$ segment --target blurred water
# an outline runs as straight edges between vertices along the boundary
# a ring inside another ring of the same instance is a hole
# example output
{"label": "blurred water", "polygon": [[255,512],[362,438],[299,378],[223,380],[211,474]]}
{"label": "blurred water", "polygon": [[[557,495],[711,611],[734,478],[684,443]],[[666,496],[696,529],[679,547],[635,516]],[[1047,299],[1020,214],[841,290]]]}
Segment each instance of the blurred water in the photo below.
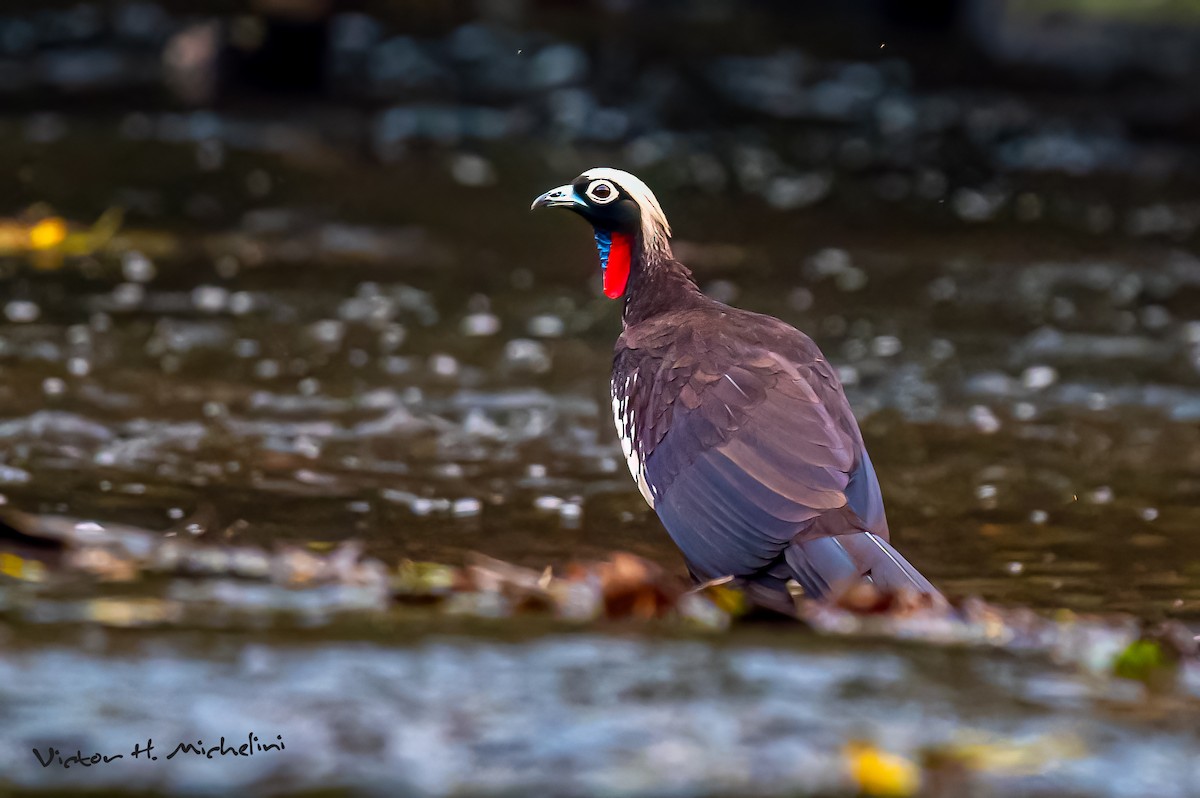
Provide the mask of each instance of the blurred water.
{"label": "blurred water", "polygon": [[[334,642],[318,648],[185,638],[149,645],[93,638],[83,653],[64,646],[0,660],[0,703],[8,719],[0,735],[0,767],[17,785],[102,788],[146,787],[165,792],[278,794],[317,784],[373,795],[593,794],[722,795],[844,794],[855,791],[842,750],[859,740],[917,760],[962,746],[997,747],[996,759],[968,782],[951,766],[931,769],[925,787],[937,794],[1000,790],[1017,795],[1192,796],[1197,794],[1195,707],[1150,706],[1128,685],[1083,682],[1041,664],[956,651],[890,649],[870,644],[829,646],[813,640],[783,650],[746,633],[727,644],[578,635],[521,644],[456,637],[401,646]],[[286,747],[245,757],[170,754],[181,741],[203,748],[247,742],[251,735]],[[35,767],[29,748],[125,756],[87,768]],[[45,715],[46,703],[70,705],[70,716]],[[152,742],[158,761],[129,753]],[[179,695],[196,696],[181,709]]]}

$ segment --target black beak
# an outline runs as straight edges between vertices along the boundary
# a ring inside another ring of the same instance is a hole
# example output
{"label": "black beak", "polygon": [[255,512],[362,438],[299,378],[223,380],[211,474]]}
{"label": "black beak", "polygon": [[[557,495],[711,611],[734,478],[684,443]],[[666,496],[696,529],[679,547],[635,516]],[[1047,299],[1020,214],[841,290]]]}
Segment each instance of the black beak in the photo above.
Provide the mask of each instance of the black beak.
{"label": "black beak", "polygon": [[569,184],[551,190],[537,197],[531,205],[531,210],[539,208],[572,207],[584,205],[575,195],[574,187]]}

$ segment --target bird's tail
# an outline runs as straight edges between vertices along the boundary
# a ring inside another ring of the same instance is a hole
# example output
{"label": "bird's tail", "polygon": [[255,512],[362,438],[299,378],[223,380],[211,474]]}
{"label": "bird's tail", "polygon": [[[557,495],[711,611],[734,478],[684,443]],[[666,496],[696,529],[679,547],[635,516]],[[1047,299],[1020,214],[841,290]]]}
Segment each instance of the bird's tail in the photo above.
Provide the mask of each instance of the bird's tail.
{"label": "bird's tail", "polygon": [[850,588],[863,582],[873,583],[882,593],[893,594],[905,592],[928,595],[939,602],[945,602],[941,593],[894,548],[883,538],[868,531],[855,531],[850,533],[794,540],[785,551],[785,560],[791,572],[809,597],[820,599],[836,598]]}

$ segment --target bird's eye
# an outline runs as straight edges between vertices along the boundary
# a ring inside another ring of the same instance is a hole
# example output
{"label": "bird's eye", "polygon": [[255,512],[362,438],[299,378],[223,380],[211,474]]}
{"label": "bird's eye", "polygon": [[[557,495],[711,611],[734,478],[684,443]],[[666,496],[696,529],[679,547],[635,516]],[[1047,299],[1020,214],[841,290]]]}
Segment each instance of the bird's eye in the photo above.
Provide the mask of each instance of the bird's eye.
{"label": "bird's eye", "polygon": [[598,180],[592,182],[587,188],[586,193],[589,199],[598,204],[607,204],[617,198],[618,193],[614,186],[609,182],[604,180]]}

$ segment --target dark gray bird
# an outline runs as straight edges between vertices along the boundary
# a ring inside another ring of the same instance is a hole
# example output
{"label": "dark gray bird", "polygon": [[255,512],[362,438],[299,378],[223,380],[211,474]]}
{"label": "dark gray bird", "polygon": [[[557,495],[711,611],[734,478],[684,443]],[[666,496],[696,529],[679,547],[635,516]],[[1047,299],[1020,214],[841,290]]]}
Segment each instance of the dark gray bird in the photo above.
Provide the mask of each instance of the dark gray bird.
{"label": "dark gray bird", "polygon": [[793,606],[786,583],[794,579],[811,598],[830,599],[867,580],[886,593],[909,591],[944,601],[936,589],[891,546],[879,483],[836,372],[809,336],[775,318],[730,307],[702,295],[689,269],[673,258],[670,227],[657,199],[641,179],[619,169],[595,168],[537,198],[532,207],[567,208],[593,224],[607,297],[624,298],[623,331],[616,344],[611,387],[615,423],[634,480],[684,556],[693,578],[699,582],[734,576],[758,604],[790,612]]}

